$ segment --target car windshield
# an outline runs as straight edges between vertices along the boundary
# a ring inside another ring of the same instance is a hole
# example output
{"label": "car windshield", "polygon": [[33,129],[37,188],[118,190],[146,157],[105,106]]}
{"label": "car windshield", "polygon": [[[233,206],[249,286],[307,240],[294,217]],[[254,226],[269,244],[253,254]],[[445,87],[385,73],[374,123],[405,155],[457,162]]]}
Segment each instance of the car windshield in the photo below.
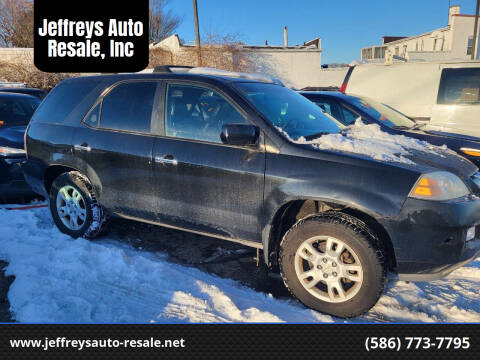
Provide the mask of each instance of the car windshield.
{"label": "car windshield", "polygon": [[301,95],[285,87],[273,84],[257,83],[238,83],[237,85],[250,101],[265,117],[272,125],[286,133],[291,139],[296,140],[302,137],[315,137],[330,133],[337,133],[341,131],[343,127],[340,123],[330,116],[323,113],[320,108]]}
{"label": "car windshield", "polygon": [[16,97],[9,97],[0,97],[0,126],[14,126],[27,125],[35,110],[38,106],[40,104],[40,100],[36,98],[32,98],[28,97],[24,98]]}
{"label": "car windshield", "polygon": [[368,98],[362,97],[351,97],[353,104],[372,117],[377,121],[389,127],[394,128],[413,128],[416,124],[416,123],[401,113],[387,105],[380,103]]}

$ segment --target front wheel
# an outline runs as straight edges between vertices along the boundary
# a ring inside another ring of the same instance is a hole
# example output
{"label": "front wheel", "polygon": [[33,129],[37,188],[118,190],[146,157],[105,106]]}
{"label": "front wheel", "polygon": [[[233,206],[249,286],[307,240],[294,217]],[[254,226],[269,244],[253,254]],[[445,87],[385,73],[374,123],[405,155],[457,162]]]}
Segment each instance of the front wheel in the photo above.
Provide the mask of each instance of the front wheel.
{"label": "front wheel", "polygon": [[359,315],[369,310],[378,300],[384,289],[386,278],[386,269],[384,263],[384,252],[381,248],[376,238],[361,221],[346,214],[332,212],[312,216],[297,223],[285,234],[280,247],[280,264],[281,274],[287,287],[293,295],[306,305],[319,311],[341,317],[351,317]]}
{"label": "front wheel", "polygon": [[103,208],[97,201],[93,187],[87,178],[78,172],[73,171],[62,174],[56,178],[52,184],[50,191],[50,208],[53,219],[60,231],[75,238],[80,237],[93,238],[99,235],[102,231],[106,221],[106,217]]}

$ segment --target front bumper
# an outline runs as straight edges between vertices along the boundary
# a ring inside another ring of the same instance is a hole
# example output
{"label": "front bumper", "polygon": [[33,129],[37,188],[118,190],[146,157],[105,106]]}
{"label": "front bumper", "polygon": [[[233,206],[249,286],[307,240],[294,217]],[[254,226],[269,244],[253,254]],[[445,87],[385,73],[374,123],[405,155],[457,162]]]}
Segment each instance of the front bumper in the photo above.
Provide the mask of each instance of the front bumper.
{"label": "front bumper", "polygon": [[[395,253],[397,270],[400,280],[411,281],[430,281],[444,277],[457,268],[464,265],[480,256],[480,197],[470,195],[459,199],[439,202],[414,199],[408,198],[398,216],[389,220],[387,225],[392,241]],[[475,238],[466,242],[467,230],[472,227],[476,227]]]}
{"label": "front bumper", "polygon": [[448,265],[435,269],[430,272],[426,273],[403,273],[398,274],[399,280],[406,281],[431,281],[440,279],[445,277],[452,272],[457,269],[473,261],[480,256],[480,238],[475,238],[467,243],[460,259],[458,263]]}

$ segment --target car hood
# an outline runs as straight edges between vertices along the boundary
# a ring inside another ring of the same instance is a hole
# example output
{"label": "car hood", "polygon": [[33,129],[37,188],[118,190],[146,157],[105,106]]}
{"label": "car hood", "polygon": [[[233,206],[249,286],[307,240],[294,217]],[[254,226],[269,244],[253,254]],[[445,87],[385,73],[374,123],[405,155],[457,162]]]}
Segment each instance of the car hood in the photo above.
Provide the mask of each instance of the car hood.
{"label": "car hood", "polygon": [[469,145],[480,146],[480,138],[477,137],[460,134],[445,132],[434,130],[430,130],[418,129],[416,130],[401,130],[400,133],[423,140],[425,140],[435,145],[440,145],[447,144],[447,146],[451,144],[462,144],[462,146],[465,144]]}
{"label": "car hood", "polygon": [[420,171],[425,172],[441,170],[452,172],[462,178],[468,178],[478,171],[478,167],[470,161],[447,148],[439,147],[437,146],[430,151],[426,152],[415,149],[410,149],[410,155],[405,155],[416,164],[408,166],[409,168],[422,170]]}
{"label": "car hood", "polygon": [[358,119],[355,124],[338,134],[332,134],[324,135],[312,140],[301,138],[293,142],[318,150],[328,150],[338,153],[349,154],[356,157],[368,158],[395,166],[421,173],[436,171],[449,171],[464,179],[470,177],[479,170],[475,165],[446,146],[437,146],[415,138],[402,135],[395,135],[382,131],[378,124],[365,124]]}
{"label": "car hood", "polygon": [[24,134],[26,130],[26,124],[21,126],[13,126],[2,128],[0,128],[0,146],[5,146],[17,148],[23,148],[24,144],[23,145],[23,140]]}
{"label": "car hood", "polygon": [[427,129],[422,131],[424,132],[424,133],[435,136],[442,137],[446,137],[453,138],[461,140],[472,141],[478,143],[480,143],[480,138],[463,134],[454,133],[438,131],[436,130],[431,130]]}

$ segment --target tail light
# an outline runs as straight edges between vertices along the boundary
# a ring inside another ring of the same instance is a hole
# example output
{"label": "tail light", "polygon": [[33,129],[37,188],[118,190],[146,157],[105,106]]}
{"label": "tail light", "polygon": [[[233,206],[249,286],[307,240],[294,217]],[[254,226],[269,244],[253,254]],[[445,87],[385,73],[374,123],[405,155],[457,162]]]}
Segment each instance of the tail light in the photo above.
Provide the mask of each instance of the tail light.
{"label": "tail light", "polygon": [[347,82],[343,82],[341,86],[340,91],[341,93],[345,94],[346,89],[347,85]]}

